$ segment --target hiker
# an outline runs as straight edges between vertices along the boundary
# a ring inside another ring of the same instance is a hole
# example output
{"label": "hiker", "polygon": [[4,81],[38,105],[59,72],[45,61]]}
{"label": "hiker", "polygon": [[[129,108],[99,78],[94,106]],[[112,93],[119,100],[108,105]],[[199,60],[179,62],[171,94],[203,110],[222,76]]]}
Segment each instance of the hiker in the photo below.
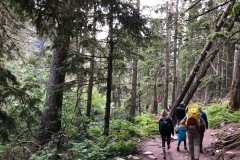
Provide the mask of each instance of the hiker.
{"label": "hiker", "polygon": [[165,153],[165,144],[167,141],[167,149],[170,149],[171,148],[170,143],[171,137],[171,133],[174,137],[174,127],[173,122],[171,118],[171,117],[168,116],[168,113],[165,109],[162,113],[162,116],[159,121],[159,130],[162,140],[162,147],[164,155]]}
{"label": "hiker", "polygon": [[206,113],[201,109],[200,114],[201,112],[201,116],[200,117],[204,120],[205,124],[205,126],[200,126],[200,131],[199,129],[200,137],[200,153],[203,153],[203,149],[202,144],[204,136],[205,129],[206,131],[208,128],[208,121]]}
{"label": "hiker", "polygon": [[186,141],[186,126],[182,124],[178,125],[178,126],[176,130],[177,135],[178,133],[178,140],[177,151],[180,151],[180,145],[183,140],[184,144],[184,149],[187,150]]}
{"label": "hiker", "polygon": [[199,146],[200,140],[200,136],[199,129],[200,131],[200,126],[204,126],[205,124],[204,120],[200,117],[200,110],[201,110],[199,105],[195,104],[189,104],[187,108],[187,113],[183,120],[179,123],[187,125],[186,126],[188,139],[190,155],[191,155],[191,160],[199,160],[200,149]]}
{"label": "hiker", "polygon": [[171,111],[172,107],[171,103],[168,107],[169,111]]}
{"label": "hiker", "polygon": [[186,113],[185,109],[185,105],[184,104],[180,104],[176,109],[175,111],[175,115],[177,120],[177,125],[179,125],[181,120],[185,117]]}

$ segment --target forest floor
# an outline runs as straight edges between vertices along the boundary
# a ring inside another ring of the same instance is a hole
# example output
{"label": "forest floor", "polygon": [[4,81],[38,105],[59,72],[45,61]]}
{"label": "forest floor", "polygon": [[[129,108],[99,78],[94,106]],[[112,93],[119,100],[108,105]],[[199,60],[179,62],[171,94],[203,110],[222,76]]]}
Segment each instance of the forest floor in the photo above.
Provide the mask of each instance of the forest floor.
{"label": "forest floor", "polygon": [[[159,135],[151,138],[147,138],[142,140],[140,146],[139,151],[141,154],[140,156],[141,160],[149,160],[151,159],[164,160],[163,158],[163,154],[161,145],[162,145],[161,141],[161,137]],[[177,135],[175,135],[173,140],[171,142],[171,147],[167,152],[166,156],[167,156],[166,160],[190,160],[190,157],[189,150],[186,151],[184,148],[183,142],[181,143],[180,148],[180,152],[177,151]],[[200,154],[200,159],[203,160],[211,160],[211,153],[204,149],[210,146],[212,142],[216,142],[217,138],[215,136],[219,131],[219,129],[207,129],[204,135],[203,145],[204,151],[205,152]],[[152,157],[143,154],[147,152],[151,152]],[[188,147],[188,143],[187,141],[187,145]]]}

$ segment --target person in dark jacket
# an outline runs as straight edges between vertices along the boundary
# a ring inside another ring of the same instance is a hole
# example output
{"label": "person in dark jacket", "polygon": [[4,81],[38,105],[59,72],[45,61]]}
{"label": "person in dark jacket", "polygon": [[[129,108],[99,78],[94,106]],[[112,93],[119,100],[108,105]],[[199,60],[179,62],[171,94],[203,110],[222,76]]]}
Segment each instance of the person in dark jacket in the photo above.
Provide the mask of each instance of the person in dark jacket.
{"label": "person in dark jacket", "polygon": [[171,133],[174,137],[174,127],[173,122],[171,118],[171,117],[168,116],[168,113],[165,109],[162,113],[162,116],[159,121],[159,130],[162,140],[162,147],[164,155],[165,158],[165,144],[167,141],[167,146],[168,148],[166,149],[170,149],[171,148],[170,144],[171,138]]}
{"label": "person in dark jacket", "polygon": [[177,120],[177,125],[179,125],[181,120],[185,117],[186,113],[185,109],[185,105],[184,104],[180,104],[176,109],[175,111],[175,115]]}
{"label": "person in dark jacket", "polygon": [[205,124],[204,126],[200,126],[199,132],[200,136],[200,153],[203,153],[203,149],[202,144],[204,136],[205,128],[207,131],[208,127],[208,121],[206,113],[203,111],[202,112],[202,108],[200,112],[201,112],[201,118],[204,120]]}

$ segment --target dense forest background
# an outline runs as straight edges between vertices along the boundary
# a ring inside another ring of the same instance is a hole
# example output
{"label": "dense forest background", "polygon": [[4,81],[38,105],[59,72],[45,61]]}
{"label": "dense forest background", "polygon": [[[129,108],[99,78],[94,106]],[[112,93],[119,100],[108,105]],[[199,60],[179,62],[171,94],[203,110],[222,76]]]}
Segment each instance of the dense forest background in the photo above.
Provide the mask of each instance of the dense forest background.
{"label": "dense forest background", "polygon": [[[211,127],[217,127],[223,121],[239,122],[240,110],[240,54],[239,50],[240,26],[240,2],[236,0],[175,0],[163,1],[161,5],[150,7],[141,5],[141,0],[3,0],[0,4],[0,105],[0,141],[0,154],[2,159],[80,159],[99,160],[112,159],[118,156],[124,156],[135,152],[137,137],[158,134],[157,122],[151,119],[163,109],[170,110],[170,116],[174,117],[174,110],[181,103],[188,104],[196,101],[213,116],[210,120]],[[153,17],[143,14],[147,11],[154,12],[157,16]],[[225,117],[217,112],[228,113]],[[168,109],[171,104],[173,109]]]}

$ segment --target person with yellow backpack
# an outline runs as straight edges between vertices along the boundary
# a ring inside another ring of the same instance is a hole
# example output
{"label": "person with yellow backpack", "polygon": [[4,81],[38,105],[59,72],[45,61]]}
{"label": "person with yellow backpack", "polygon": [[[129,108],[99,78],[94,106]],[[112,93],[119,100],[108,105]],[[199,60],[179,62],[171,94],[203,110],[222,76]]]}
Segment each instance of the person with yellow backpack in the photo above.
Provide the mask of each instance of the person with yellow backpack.
{"label": "person with yellow backpack", "polygon": [[191,160],[199,160],[200,150],[199,146],[200,140],[200,136],[199,129],[200,131],[200,126],[205,126],[205,124],[204,120],[200,117],[201,113],[201,108],[199,105],[195,104],[189,104],[187,107],[186,115],[180,123],[184,125],[186,125],[187,135],[188,139],[189,149],[191,157]]}

